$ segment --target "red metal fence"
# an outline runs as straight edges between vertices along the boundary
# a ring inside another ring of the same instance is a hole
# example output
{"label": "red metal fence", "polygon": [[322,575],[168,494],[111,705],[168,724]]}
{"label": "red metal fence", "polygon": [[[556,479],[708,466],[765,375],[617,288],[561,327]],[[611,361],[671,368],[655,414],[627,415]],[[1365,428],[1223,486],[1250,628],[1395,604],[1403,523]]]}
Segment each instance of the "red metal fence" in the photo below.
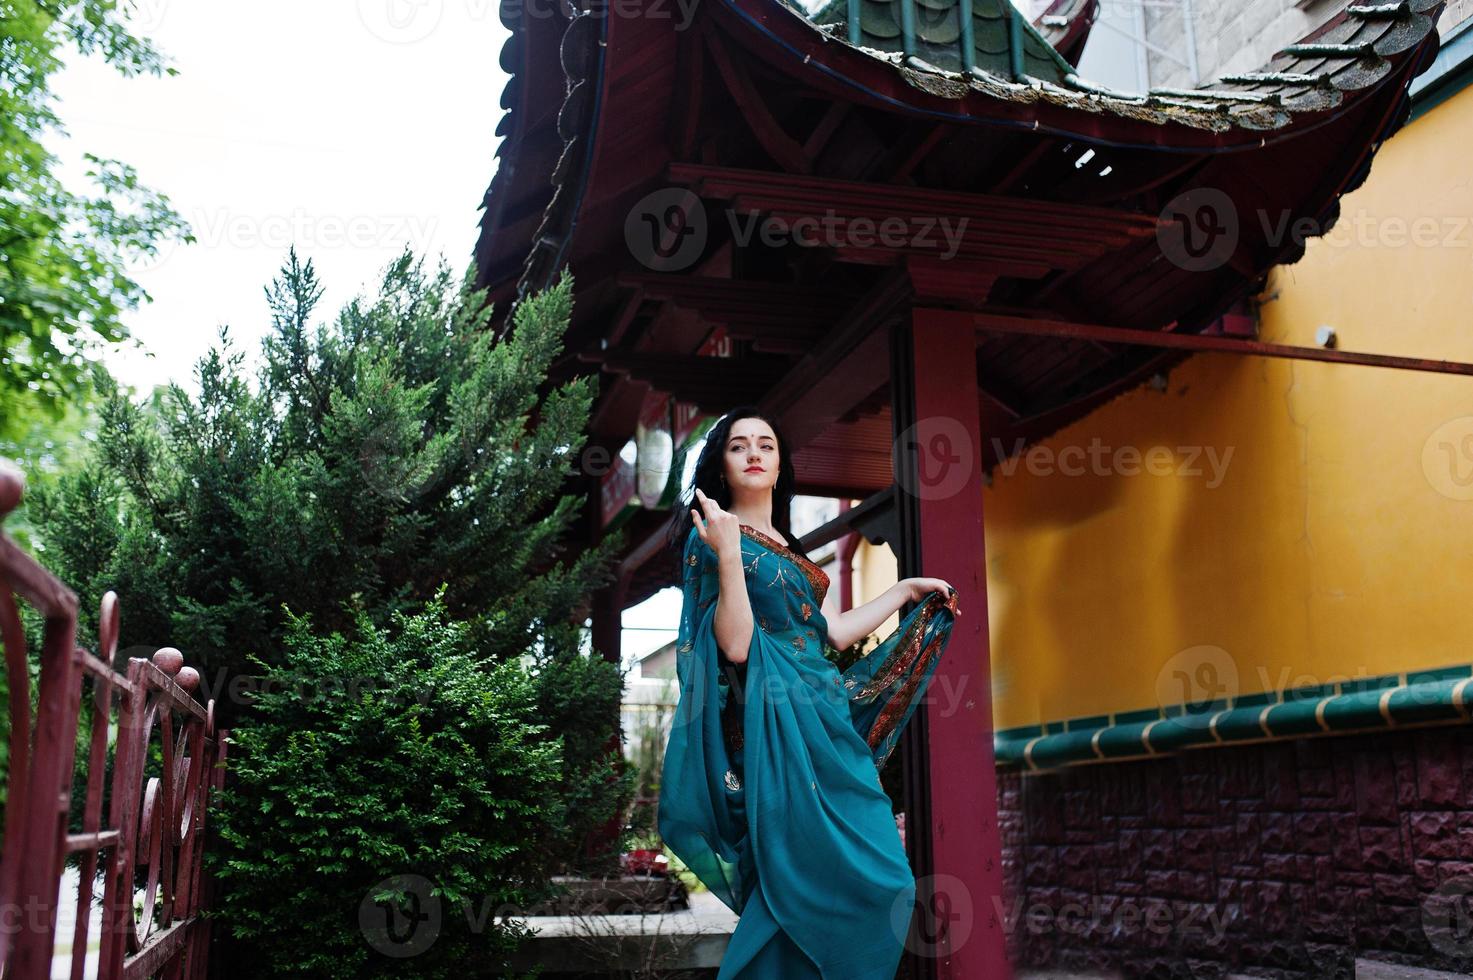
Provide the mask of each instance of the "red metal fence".
{"label": "red metal fence", "polygon": [[[119,603],[112,591],[103,597],[96,654],[76,645],[77,597],[64,585],[0,533],[0,634],[9,692],[10,747],[0,868],[0,975],[10,980],[51,978],[57,951],[58,913],[66,858],[76,853],[79,876],[75,929],[70,937],[70,978],[144,978],[159,973],[170,980],[205,977],[210,926],[201,913],[209,901],[210,882],[202,870],[205,820],[211,795],[223,782],[227,731],[215,731],[213,699],[204,707],[192,696],[200,677],[173,648],[161,648],[149,659],[129,658],[124,674],[112,669],[119,633]],[[16,597],[24,598],[44,619],[38,693],[32,697],[32,669]],[[0,463],[0,522],[19,504],[24,486],[20,474]],[[93,969],[87,962],[89,921],[99,869],[102,877],[100,948]],[[73,807],[73,783],[80,741],[86,754],[84,798]],[[90,695],[91,718],[82,715],[84,690]],[[156,743],[161,751],[162,765],[154,762],[149,748]]]}

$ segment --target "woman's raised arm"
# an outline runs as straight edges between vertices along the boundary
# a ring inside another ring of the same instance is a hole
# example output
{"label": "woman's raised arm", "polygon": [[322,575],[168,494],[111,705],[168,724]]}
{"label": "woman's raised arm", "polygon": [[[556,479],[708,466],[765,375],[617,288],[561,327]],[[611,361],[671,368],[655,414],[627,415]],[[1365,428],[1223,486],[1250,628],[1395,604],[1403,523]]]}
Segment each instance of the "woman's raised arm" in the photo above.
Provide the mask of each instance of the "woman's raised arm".
{"label": "woman's raised arm", "polygon": [[696,498],[705,514],[704,525],[700,514],[692,510],[696,531],[701,538],[716,553],[718,561],[719,594],[714,619],[714,629],[717,645],[731,662],[739,664],[746,661],[752,636],[754,621],[742,563],[740,523],[736,515],[726,511],[696,487]]}
{"label": "woman's raised arm", "polygon": [[891,614],[896,612],[908,601],[918,601],[933,591],[947,592],[951,587],[943,579],[915,577],[903,579],[873,599],[853,609],[843,612],[838,611],[838,601],[831,591],[826,594],[821,609],[828,627],[829,643],[837,650],[842,650],[875,631]]}

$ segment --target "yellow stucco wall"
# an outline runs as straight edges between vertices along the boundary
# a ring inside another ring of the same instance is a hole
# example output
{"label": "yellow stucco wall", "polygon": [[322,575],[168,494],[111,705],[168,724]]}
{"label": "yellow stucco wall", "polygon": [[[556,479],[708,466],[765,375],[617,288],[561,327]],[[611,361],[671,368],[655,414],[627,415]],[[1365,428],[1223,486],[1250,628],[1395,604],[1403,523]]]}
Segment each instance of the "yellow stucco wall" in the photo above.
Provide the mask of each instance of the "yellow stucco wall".
{"label": "yellow stucco wall", "polygon": [[[1184,684],[1196,693],[1239,694],[1473,662],[1473,377],[1207,352],[1173,369],[1165,392],[1142,386],[1040,444],[984,492],[996,728],[1179,703]],[[1383,144],[1364,186],[1342,200],[1342,218],[1327,240],[1313,238],[1302,261],[1275,270],[1262,297],[1261,339],[1310,347],[1321,323],[1337,329],[1340,348],[1473,362],[1473,92],[1446,101]],[[1154,466],[1111,459],[1124,446],[1145,455],[1157,446]],[[1096,473],[1086,453],[1097,438],[1104,473]]]}
{"label": "yellow stucco wall", "polygon": [[[875,546],[861,540],[854,558],[854,594],[855,605],[861,605],[879,596],[898,581],[898,564],[892,551],[885,545]],[[885,638],[898,627],[900,616],[898,612],[892,614],[870,635],[874,638]],[[866,648],[873,645],[874,639],[864,641]]]}
{"label": "yellow stucco wall", "polygon": [[[874,546],[861,539],[852,560],[854,594],[853,605],[859,606],[876,598],[898,581],[898,563],[888,545]],[[898,627],[900,617],[897,611],[891,614],[870,636],[861,642],[863,648],[872,647],[877,640],[886,637]],[[820,564],[831,579],[831,589],[838,595],[838,563],[835,557]],[[849,503],[856,506],[861,500],[853,499]]]}

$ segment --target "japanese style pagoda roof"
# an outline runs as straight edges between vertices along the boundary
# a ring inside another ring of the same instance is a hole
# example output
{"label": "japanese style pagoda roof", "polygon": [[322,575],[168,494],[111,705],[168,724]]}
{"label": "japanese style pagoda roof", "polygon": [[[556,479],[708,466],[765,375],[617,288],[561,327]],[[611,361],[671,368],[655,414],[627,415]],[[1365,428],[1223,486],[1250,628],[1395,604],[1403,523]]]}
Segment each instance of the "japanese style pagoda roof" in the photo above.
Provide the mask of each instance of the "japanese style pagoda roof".
{"label": "japanese style pagoda roof", "polygon": [[[1074,71],[1096,0],[1059,0],[1032,26],[1001,0],[838,0],[812,18],[783,0],[715,0],[689,8],[659,0],[610,5],[581,0],[552,14],[502,5],[512,35],[503,49],[502,139],[475,250],[478,285],[488,288],[498,330],[506,330],[508,306],[570,268],[578,284],[573,319],[552,384],[596,369],[602,379],[590,437],[613,451],[624,445],[652,388],[714,415],[743,400],[782,411],[798,453],[800,492],[861,496],[892,485],[886,328],[917,306],[973,310],[999,324],[1031,321],[1188,333],[1251,332],[1251,318],[1239,317],[1273,265],[1297,261],[1306,242],[1285,228],[1325,234],[1338,219],[1340,198],[1364,181],[1376,150],[1409,116],[1407,86],[1437,52],[1437,0],[1350,6],[1252,72],[1224,76],[1195,89],[1121,93],[1090,83]],[[1000,331],[977,341],[984,432],[997,435],[983,465],[1019,450],[1186,356],[1181,351]],[[966,218],[953,255],[905,245],[780,244],[738,239],[735,225],[750,218],[811,219],[826,216],[845,222]],[[706,209],[708,241],[685,267],[657,267],[633,245],[652,194],[683,194]],[[1218,199],[1234,221],[1229,249],[1205,267],[1171,253],[1169,241],[1202,197]],[[708,346],[715,328],[725,330],[731,356],[715,363]]]}

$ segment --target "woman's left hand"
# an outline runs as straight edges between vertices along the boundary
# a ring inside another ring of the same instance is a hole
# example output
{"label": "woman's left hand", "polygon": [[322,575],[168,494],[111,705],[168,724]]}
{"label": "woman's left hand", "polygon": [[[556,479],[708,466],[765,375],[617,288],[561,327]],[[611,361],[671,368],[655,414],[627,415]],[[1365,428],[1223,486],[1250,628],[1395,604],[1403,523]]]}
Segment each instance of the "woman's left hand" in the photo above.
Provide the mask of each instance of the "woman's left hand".
{"label": "woman's left hand", "polygon": [[932,592],[941,592],[943,596],[948,596],[953,589],[946,581],[938,578],[915,577],[902,580],[901,584],[909,589],[908,595],[909,601],[919,601]]}

